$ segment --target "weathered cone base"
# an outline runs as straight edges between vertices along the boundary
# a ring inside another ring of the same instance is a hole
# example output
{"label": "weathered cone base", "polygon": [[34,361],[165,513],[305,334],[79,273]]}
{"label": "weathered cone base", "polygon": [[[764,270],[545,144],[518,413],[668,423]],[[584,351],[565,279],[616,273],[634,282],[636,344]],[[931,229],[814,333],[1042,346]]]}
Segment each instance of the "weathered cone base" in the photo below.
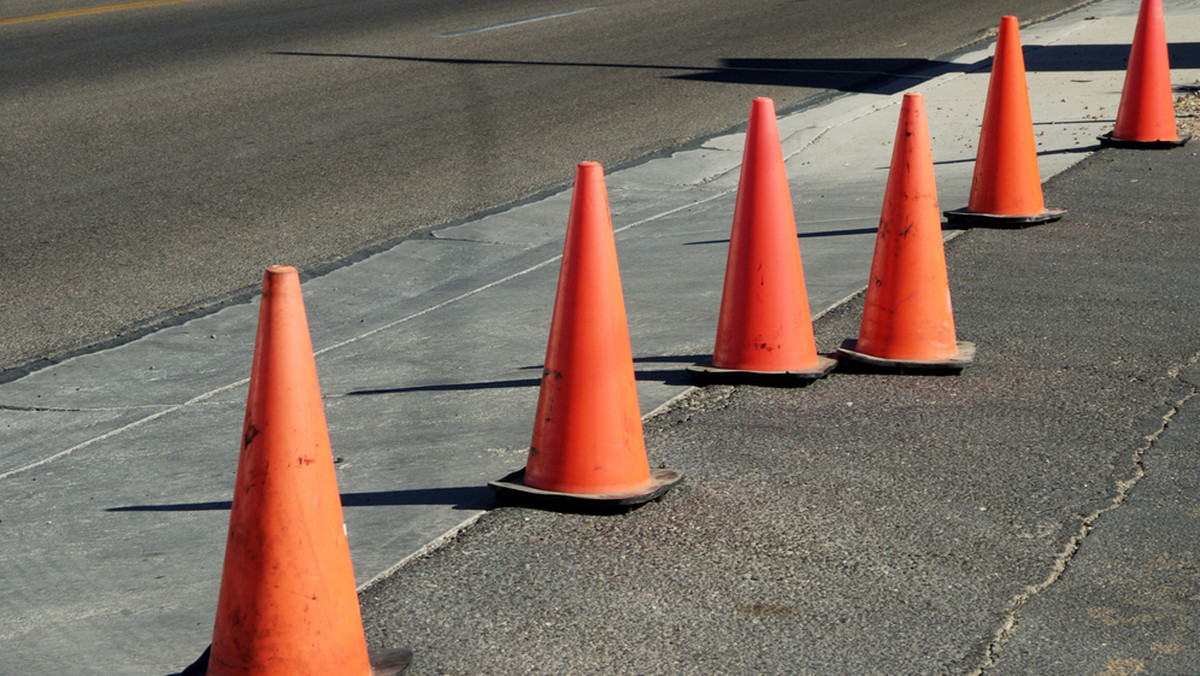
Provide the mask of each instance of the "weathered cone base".
{"label": "weathered cone base", "polygon": [[1026,215],[1010,215],[973,212],[964,208],[956,210],[943,212],[948,221],[953,224],[999,228],[1019,228],[1051,222],[1060,219],[1068,211],[1063,208],[1048,208],[1041,213]]}
{"label": "weathered cone base", "polygon": [[371,676],[396,676],[403,673],[411,663],[413,655],[412,650],[405,648],[369,651],[369,659],[371,666]]}
{"label": "weathered cone base", "polygon": [[683,473],[678,470],[661,468],[650,470],[651,484],[645,491],[636,493],[602,494],[578,494],[544,490],[529,486],[524,483],[524,468],[495,481],[489,482],[488,486],[502,502],[557,511],[577,512],[618,511],[626,510],[659,498],[683,478]]}
{"label": "weathered cone base", "polygon": [[837,359],[818,355],[818,364],[811,369],[796,371],[758,371],[722,368],[713,366],[711,361],[691,365],[686,369],[697,384],[745,384],[782,387],[797,387],[806,385],[825,376],[837,366]]}
{"label": "weathered cone base", "polygon": [[1181,134],[1177,139],[1173,140],[1140,141],[1116,138],[1111,131],[1097,137],[1103,146],[1110,147],[1133,149],[1168,149],[1182,146],[1191,138],[1191,134]]}
{"label": "weathered cone base", "polygon": [[837,351],[839,357],[853,361],[871,371],[898,373],[946,373],[959,372],[972,363],[976,352],[976,347],[974,343],[963,341],[957,342],[957,354],[943,360],[903,360],[887,359],[856,352],[857,340],[847,339]]}
{"label": "weathered cone base", "polygon": [[[371,668],[371,676],[396,676],[403,673],[411,663],[413,652],[406,648],[368,651],[368,656]],[[178,676],[206,676],[211,649],[210,645],[197,660],[182,671]]]}

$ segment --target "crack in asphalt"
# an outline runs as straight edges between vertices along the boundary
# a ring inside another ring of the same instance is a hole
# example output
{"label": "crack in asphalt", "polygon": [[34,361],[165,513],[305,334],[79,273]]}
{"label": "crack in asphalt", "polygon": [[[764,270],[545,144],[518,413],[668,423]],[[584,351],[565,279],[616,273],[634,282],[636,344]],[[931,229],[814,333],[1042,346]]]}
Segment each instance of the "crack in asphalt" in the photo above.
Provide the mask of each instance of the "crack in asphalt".
{"label": "crack in asphalt", "polygon": [[1161,423],[1155,431],[1145,437],[1145,443],[1134,450],[1130,458],[1134,467],[1130,477],[1115,481],[1116,492],[1109,504],[1082,517],[1078,532],[1070,538],[1053,562],[1050,573],[1042,582],[1027,586],[1025,590],[1012,598],[1008,615],[985,649],[983,664],[969,675],[980,676],[1000,663],[1000,652],[1016,633],[1020,621],[1021,611],[1030,599],[1051,587],[1059,581],[1083,543],[1102,516],[1123,506],[1132,490],[1145,475],[1144,457],[1156,444],[1169,427],[1173,419],[1186,404],[1200,393],[1200,387],[1182,376],[1183,372],[1200,362],[1200,352],[1194,354],[1184,363],[1170,368],[1167,373],[1168,377],[1190,388],[1187,394],[1173,402],[1161,418]]}

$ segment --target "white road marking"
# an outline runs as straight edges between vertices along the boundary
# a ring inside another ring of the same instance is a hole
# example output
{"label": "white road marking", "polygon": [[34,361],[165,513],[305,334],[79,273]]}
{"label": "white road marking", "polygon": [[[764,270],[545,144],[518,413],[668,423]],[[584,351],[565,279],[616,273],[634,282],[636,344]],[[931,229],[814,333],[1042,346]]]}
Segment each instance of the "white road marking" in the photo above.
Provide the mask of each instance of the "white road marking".
{"label": "white road marking", "polygon": [[580,8],[582,9],[569,10],[542,15],[518,19],[482,26],[464,29],[443,33],[438,37],[456,37],[473,34],[530,23],[579,14],[590,11],[595,8]]}

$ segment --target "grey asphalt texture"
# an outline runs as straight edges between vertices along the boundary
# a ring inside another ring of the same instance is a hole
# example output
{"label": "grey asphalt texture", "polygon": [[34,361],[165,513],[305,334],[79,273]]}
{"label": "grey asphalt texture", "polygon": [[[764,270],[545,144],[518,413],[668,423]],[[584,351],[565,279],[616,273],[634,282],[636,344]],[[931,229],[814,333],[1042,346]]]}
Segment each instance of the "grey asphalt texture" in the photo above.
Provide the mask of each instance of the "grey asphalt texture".
{"label": "grey asphalt texture", "polygon": [[[1200,669],[1196,629],[1200,611],[1200,461],[1196,456],[1200,275],[1200,236],[1194,200],[1200,169],[1195,141],[1173,151],[1103,150],[1046,183],[1046,202],[1071,209],[1061,222],[1020,230],[972,229],[948,241],[946,249],[958,337],[978,344],[976,363],[959,376],[880,375],[839,371],[801,390],[721,385],[693,391],[644,425],[650,462],[684,470],[685,482],[656,502],[621,515],[578,515],[512,507],[495,508],[440,547],[414,559],[361,593],[364,625],[372,646],[413,648],[412,674],[1134,674],[1190,674]],[[860,296],[815,321],[818,348],[827,352],[856,333],[862,309]]]}

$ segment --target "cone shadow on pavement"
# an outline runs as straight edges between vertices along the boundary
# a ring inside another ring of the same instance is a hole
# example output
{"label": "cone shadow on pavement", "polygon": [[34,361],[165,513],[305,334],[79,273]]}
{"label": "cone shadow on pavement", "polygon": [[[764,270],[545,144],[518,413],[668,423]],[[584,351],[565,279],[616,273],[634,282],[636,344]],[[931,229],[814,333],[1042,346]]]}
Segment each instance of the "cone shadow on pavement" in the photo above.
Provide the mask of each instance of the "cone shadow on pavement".
{"label": "cone shadow on pavement", "polygon": [[[342,507],[362,507],[412,505],[447,505],[456,510],[474,511],[488,509],[493,505],[492,494],[480,485],[389,491],[372,491],[341,494]],[[232,501],[210,501],[204,502],[157,504],[148,504],[107,508],[106,512],[180,512],[203,511],[227,511],[232,509]]]}
{"label": "cone shadow on pavement", "polygon": [[817,353],[803,271],[793,208],[772,99],[758,97],[752,103],[736,200],[714,350],[711,360],[687,368],[697,383],[741,383],[781,386],[801,386],[830,373],[837,361]]}
{"label": "cone shadow on pavement", "polygon": [[1115,147],[1145,149],[1167,149],[1184,145],[1190,138],[1189,134],[1180,135],[1177,128],[1170,77],[1169,57],[1162,0],[1142,0],[1140,7],[1114,130],[1099,137],[1102,144]]}
{"label": "cone shadow on pavement", "polygon": [[666,469],[650,469],[646,453],[627,322],[603,170],[596,161],[578,164],[530,450],[525,468],[489,484],[501,501],[563,511],[599,511],[624,510],[660,497],[683,477],[681,471]]}
{"label": "cone shadow on pavement", "polygon": [[898,126],[858,339],[846,341],[837,353],[840,358],[853,362],[856,370],[923,373],[959,372],[973,360],[975,345],[956,340],[945,259],[928,127],[923,96],[917,92],[904,95]]}
{"label": "cone shadow on pavement", "polygon": [[[412,655],[408,650],[367,652],[344,520],[297,269],[278,265],[266,271],[221,583],[212,646],[201,659],[206,676],[282,676],[302,673],[389,676],[404,671]],[[188,669],[198,670],[199,662]]]}
{"label": "cone shadow on pavement", "polygon": [[1006,227],[1023,227],[1057,220],[1065,214],[1065,209],[1044,207],[1038,159],[1017,16],[1003,16],[1000,23],[982,124],[968,206],[944,213],[951,223],[975,226]]}

